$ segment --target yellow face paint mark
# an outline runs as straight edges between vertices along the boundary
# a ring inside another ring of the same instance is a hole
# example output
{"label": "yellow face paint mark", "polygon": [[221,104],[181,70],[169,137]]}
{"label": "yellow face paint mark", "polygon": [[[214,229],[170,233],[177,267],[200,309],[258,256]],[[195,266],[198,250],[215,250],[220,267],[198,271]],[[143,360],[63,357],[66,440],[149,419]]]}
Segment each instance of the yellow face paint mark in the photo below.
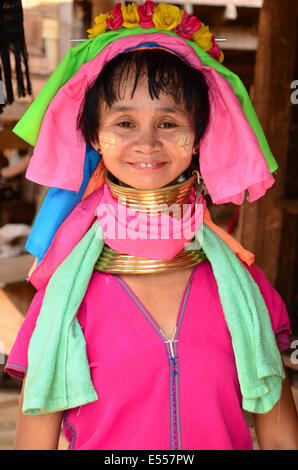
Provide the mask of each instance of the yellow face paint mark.
{"label": "yellow face paint mark", "polygon": [[114,135],[108,134],[101,134],[99,137],[100,148],[102,152],[106,152],[106,153],[114,150],[116,140]]}
{"label": "yellow face paint mark", "polygon": [[183,158],[187,158],[192,152],[191,145],[192,147],[192,140],[190,135],[188,134],[182,134],[177,137],[177,144],[179,147],[180,152]]}

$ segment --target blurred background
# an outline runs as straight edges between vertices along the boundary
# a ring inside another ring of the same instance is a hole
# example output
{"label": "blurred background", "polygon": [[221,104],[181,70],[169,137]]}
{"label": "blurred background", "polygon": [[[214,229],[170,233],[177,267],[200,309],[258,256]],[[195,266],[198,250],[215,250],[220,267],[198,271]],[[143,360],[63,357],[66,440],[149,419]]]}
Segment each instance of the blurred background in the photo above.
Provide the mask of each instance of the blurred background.
{"label": "blurred background", "polygon": [[[230,204],[214,206],[208,201],[213,220],[239,241],[245,248],[255,253],[255,260],[286,303],[292,326],[291,348],[283,356],[297,405],[298,401],[298,295],[297,287],[298,273],[297,239],[298,235],[298,52],[298,1],[288,0],[197,0],[190,2],[181,0],[172,4],[184,6],[189,14],[194,15],[208,25],[217,38],[227,38],[220,45],[225,57],[223,65],[238,75],[246,86],[279,168],[274,174],[276,182],[262,199],[251,204],[246,202],[240,207]],[[33,149],[13,133],[12,129],[30,105],[70,47],[79,43],[72,39],[87,39],[86,30],[93,25],[95,15],[112,10],[116,2],[108,0],[0,0],[0,7],[0,105],[0,449],[12,449],[16,420],[17,406],[21,383],[3,372],[4,364],[35,292],[34,288],[25,280],[35,258],[25,250],[25,244],[47,189],[25,179],[25,174]],[[3,13],[6,5],[11,5],[13,13],[8,20]],[[61,435],[60,448],[65,448],[65,440]],[[249,416],[246,416],[253,436],[254,432]]]}

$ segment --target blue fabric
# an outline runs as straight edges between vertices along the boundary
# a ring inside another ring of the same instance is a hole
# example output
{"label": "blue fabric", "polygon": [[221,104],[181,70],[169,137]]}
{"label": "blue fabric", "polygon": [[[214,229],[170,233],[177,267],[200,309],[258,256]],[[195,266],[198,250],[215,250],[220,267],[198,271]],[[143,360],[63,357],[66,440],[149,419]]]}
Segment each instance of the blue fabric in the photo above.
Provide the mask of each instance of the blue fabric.
{"label": "blue fabric", "polygon": [[150,41],[150,42],[143,43],[139,45],[129,48],[122,52],[117,55],[120,55],[129,51],[133,50],[133,51],[139,48],[148,47],[146,48],[159,49],[166,49],[170,51],[175,54],[175,55],[180,57],[183,61],[190,65],[188,61],[180,54],[172,49],[171,48],[162,46],[162,47],[158,44],[154,42]]}
{"label": "blue fabric", "polygon": [[55,188],[50,188],[36,217],[31,233],[28,238],[25,249],[37,258],[39,263],[49,247],[59,227],[75,207],[81,201],[86,189],[91,176],[95,170],[99,162],[101,155],[89,144],[87,144],[84,166],[84,178],[79,192],[72,191]]}

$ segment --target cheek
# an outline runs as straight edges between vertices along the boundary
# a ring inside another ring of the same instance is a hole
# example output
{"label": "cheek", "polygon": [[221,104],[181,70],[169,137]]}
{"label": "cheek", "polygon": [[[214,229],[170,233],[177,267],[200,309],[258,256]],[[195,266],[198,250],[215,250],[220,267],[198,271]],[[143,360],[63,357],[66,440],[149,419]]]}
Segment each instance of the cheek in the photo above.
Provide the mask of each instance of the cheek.
{"label": "cheek", "polygon": [[110,156],[114,154],[116,149],[117,141],[116,143],[116,138],[113,134],[109,133],[103,133],[99,134],[99,139],[100,149],[103,155],[108,156]]}
{"label": "cheek", "polygon": [[176,136],[176,144],[179,155],[180,154],[183,159],[191,158],[192,153],[192,149],[194,141],[194,139],[193,135],[187,133],[183,133]]}

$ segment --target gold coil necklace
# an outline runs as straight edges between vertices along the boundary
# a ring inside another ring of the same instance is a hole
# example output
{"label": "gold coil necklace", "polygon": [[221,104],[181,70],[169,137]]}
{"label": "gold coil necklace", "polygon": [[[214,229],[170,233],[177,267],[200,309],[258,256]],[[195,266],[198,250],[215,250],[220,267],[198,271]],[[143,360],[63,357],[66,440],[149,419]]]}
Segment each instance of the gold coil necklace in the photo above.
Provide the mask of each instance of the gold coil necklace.
{"label": "gold coil necklace", "polygon": [[[130,187],[119,185],[114,177],[106,170],[105,175],[105,181],[109,188],[113,199],[129,208],[155,216],[167,211],[167,213],[175,217],[181,210],[182,206],[187,203],[191,189],[197,180],[197,176],[195,173],[181,182],[171,184],[156,190],[141,190]],[[98,260],[95,266],[95,270],[103,272],[107,272],[115,274],[142,274],[168,271],[188,268],[193,267],[206,259],[206,256],[202,249],[184,249],[171,259],[165,260],[158,260],[138,257],[117,252],[105,244]]]}

